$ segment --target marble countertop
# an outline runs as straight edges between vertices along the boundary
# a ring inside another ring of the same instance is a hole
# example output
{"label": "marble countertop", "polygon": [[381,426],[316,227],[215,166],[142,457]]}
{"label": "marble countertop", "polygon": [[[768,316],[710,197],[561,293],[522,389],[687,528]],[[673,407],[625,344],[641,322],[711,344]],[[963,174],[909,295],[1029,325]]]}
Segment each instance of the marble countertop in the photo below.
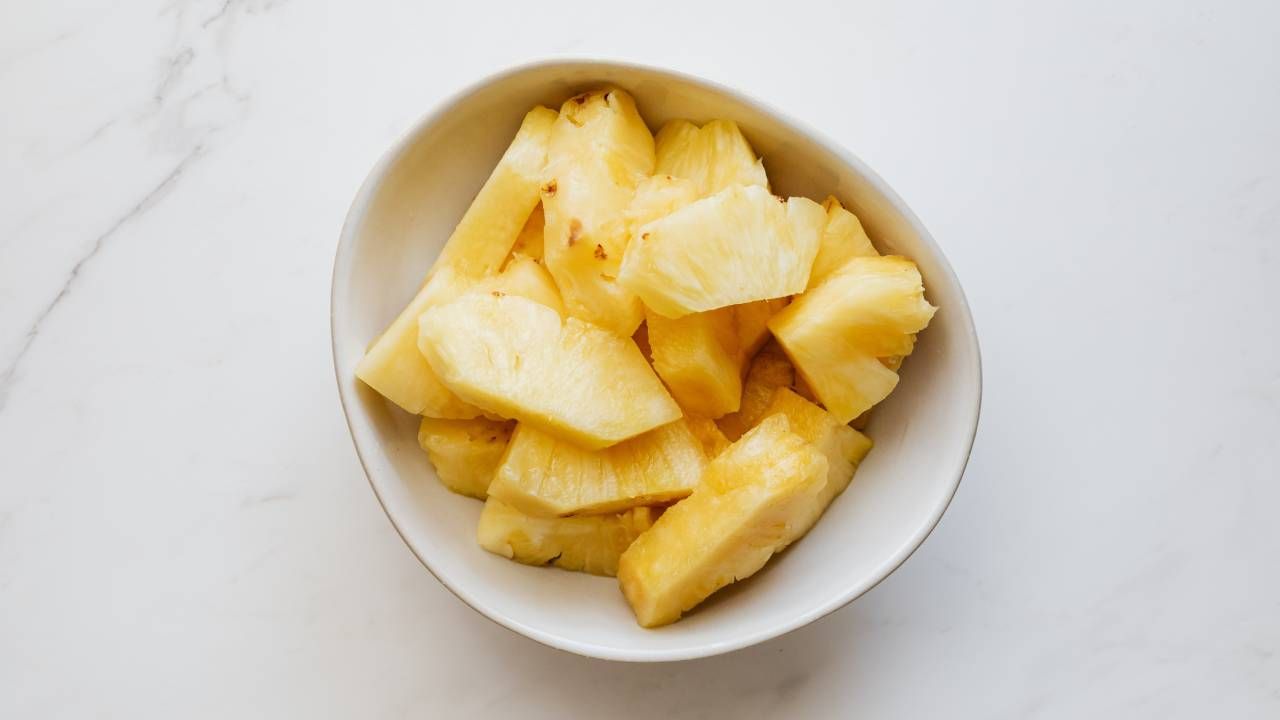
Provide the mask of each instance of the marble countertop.
{"label": "marble countertop", "polygon": [[[1280,9],[1275,3],[991,3],[792,3],[730,12],[685,2],[620,15],[584,0],[513,6],[249,0],[57,1],[0,8],[0,501],[0,717],[669,717],[1280,718],[1280,198],[1280,56],[1274,48]],[[982,423],[966,479],[938,530],[904,567],[852,606],[786,637],[720,658],[650,667],[592,661],[547,649],[492,624],[453,599],[403,546],[367,486],[340,415],[329,350],[328,293],[336,235],[353,194],[377,156],[440,98],[498,68],[550,53],[635,59],[702,74],[769,99],[849,145],[903,194],[944,247],[968,290],[983,344],[986,386]]]}

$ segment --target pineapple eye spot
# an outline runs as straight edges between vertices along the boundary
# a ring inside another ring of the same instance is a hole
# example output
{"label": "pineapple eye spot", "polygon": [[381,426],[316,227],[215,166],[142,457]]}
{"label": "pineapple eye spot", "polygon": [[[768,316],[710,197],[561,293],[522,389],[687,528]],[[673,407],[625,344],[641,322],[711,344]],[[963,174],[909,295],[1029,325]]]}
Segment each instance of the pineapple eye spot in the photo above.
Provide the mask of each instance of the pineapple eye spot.
{"label": "pineapple eye spot", "polygon": [[648,240],[650,236],[650,233],[645,232],[647,233],[642,233],[641,238],[643,240]]}
{"label": "pineapple eye spot", "polygon": [[581,235],[582,229],[582,222],[575,218],[570,221],[569,228],[569,233],[567,242],[568,246],[572,247]]}
{"label": "pineapple eye spot", "polygon": [[556,194],[558,187],[557,181],[554,179],[546,183],[541,189],[542,193],[550,197]]}
{"label": "pineapple eye spot", "polygon": [[500,291],[494,290],[495,291],[491,291],[491,295],[494,297],[502,297],[506,294]]}
{"label": "pineapple eye spot", "polygon": [[582,93],[572,98],[573,101],[579,105],[583,105],[587,101],[589,94],[587,93]]}
{"label": "pineapple eye spot", "polygon": [[601,260],[606,260],[608,256],[601,244],[597,244],[593,254],[596,259]]}

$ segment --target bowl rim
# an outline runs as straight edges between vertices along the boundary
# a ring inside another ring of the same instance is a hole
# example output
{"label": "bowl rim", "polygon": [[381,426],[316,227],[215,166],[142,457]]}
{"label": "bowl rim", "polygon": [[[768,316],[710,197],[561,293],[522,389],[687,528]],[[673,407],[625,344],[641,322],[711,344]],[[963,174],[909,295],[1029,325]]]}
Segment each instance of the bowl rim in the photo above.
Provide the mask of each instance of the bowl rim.
{"label": "bowl rim", "polygon": [[[495,624],[555,649],[589,657],[613,661],[654,662],[689,660],[727,653],[771,640],[814,622],[846,606],[880,584],[912,556],[935,529],[954,498],[970,458],[981,414],[983,377],[981,353],[972,314],[965,292],[948,258],[913,211],[887,183],[859,157],[821,131],[754,96],[705,77],[647,63],[611,58],[568,56],[548,56],[499,69],[461,87],[440,100],[383,152],[363,181],[344,220],[334,258],[330,294],[330,328],[331,356],[341,406],[356,453],[369,485],[395,531],[418,561],[458,600]],[[931,251],[958,291],[959,304],[949,307],[949,312],[959,311],[957,319],[975,360],[976,392],[963,453],[946,492],[911,538],[867,576],[831,601],[771,627],[729,639],[658,650],[631,650],[571,640],[526,624],[491,607],[442,575],[409,541],[374,480],[351,411],[356,399],[340,371],[336,327],[339,290],[347,287],[339,278],[340,270],[349,266],[355,247],[354,236],[390,166],[409,148],[413,140],[437,122],[451,109],[490,84],[526,72],[560,66],[584,66],[639,71],[664,75],[727,95],[800,132],[859,173],[903,217]]]}

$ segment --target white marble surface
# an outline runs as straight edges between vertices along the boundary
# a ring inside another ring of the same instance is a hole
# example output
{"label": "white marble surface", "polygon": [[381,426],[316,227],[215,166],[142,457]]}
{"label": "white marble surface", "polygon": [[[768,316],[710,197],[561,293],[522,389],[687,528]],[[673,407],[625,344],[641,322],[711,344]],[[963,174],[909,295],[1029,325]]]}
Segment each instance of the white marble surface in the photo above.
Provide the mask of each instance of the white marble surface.
{"label": "white marble surface", "polygon": [[[1007,717],[1280,718],[1280,193],[1280,6],[1270,2],[1190,3],[771,3],[727,13],[684,1],[620,17],[597,2],[498,5],[241,1],[58,2],[0,5],[0,717]],[[770,99],[846,142],[907,198],[946,249],[970,294],[986,357],[985,411],[969,473],[937,532],[901,570],[854,605],[787,637],[719,659],[657,666],[614,665],[554,652],[490,624],[447,594],[404,548],[368,489],[347,436],[331,376],[327,316],[332,251],[349,199],[379,153],[437,100],[487,71],[548,53],[619,56],[699,72]]]}

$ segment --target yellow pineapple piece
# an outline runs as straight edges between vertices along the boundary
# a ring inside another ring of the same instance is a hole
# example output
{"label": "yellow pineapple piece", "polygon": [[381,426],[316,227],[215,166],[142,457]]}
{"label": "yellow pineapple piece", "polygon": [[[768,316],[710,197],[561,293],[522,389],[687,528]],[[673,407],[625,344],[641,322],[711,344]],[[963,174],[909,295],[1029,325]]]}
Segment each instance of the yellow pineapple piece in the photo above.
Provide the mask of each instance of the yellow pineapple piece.
{"label": "yellow pineapple piece", "polygon": [[574,318],[563,319],[552,308],[516,295],[469,292],[452,302],[429,309],[420,319],[419,348],[444,385],[464,400],[491,413],[519,420],[587,448],[604,448],[681,418],[681,412],[632,340]]}
{"label": "yellow pineapple piece", "polygon": [[820,205],[805,198],[779,199],[760,186],[733,186],[640,227],[632,239],[622,263],[619,281],[643,300],[655,312],[672,318],[732,305],[782,297],[804,291],[826,217]]}
{"label": "yellow pineapple piece", "polygon": [[768,190],[769,184],[762,162],[757,157],[735,122],[727,120],[713,120],[700,128],[686,120],[673,120],[664,125],[656,137],[656,173],[690,179],[697,186],[700,196],[709,196],[733,185],[758,185]]}
{"label": "yellow pineapple piece", "polygon": [[795,526],[796,537],[800,537],[808,531],[837,495],[847,488],[859,464],[872,447],[871,439],[854,429],[840,422],[828,412],[786,388],[778,388],[769,407],[763,414],[767,417],[779,414],[787,416],[791,431],[809,442],[827,458],[828,464],[827,482],[818,495],[818,501],[811,517]]}
{"label": "yellow pineapple piece", "polygon": [[367,351],[355,370],[359,379],[408,412],[444,418],[473,418],[480,412],[459,399],[442,386],[417,349],[418,316],[459,283],[458,278],[476,279],[497,273],[539,198],[539,186],[545,164],[551,128],[557,114],[548,108],[538,107],[528,113],[513,141],[451,235],[418,294]]}
{"label": "yellow pineapple piece", "polygon": [[702,480],[689,497],[669,509],[621,555],[618,568],[619,583],[641,626],[650,627],[671,623],[717,590],[755,573],[775,554],[795,538],[794,528],[812,517],[819,493],[827,481],[827,460],[815,447],[790,431],[787,416],[779,414],[768,418],[709,463]]}
{"label": "yellow pineapple piece", "polygon": [[739,410],[720,418],[716,423],[729,440],[736,440],[753,427],[764,417],[764,413],[772,401],[776,388],[792,386],[795,376],[792,364],[776,345],[767,345],[753,359],[745,381]]}
{"label": "yellow pineapple piece", "polygon": [[459,420],[423,418],[418,435],[419,444],[426,452],[441,482],[452,491],[481,499],[486,497],[488,487],[507,447],[515,424],[508,421],[494,421],[482,418]]}
{"label": "yellow pineapple piece", "polygon": [[654,166],[654,139],[639,115],[631,96],[616,88],[581,94],[565,102],[552,130],[542,200],[545,214],[544,259],[561,291],[570,314],[629,337],[643,319],[643,308],[634,294],[616,282],[630,234],[626,213],[641,181],[650,176]]}
{"label": "yellow pineapple piece", "polygon": [[519,254],[537,261],[541,261],[544,254],[544,237],[545,217],[541,202],[534,209],[527,222],[520,232],[512,248],[512,254]]}
{"label": "yellow pineapple piece", "polygon": [[477,532],[479,544],[488,551],[528,565],[543,565],[549,562],[563,569],[608,576],[616,575],[620,555],[637,537],[651,527],[657,513],[649,507],[638,507],[621,514],[560,518],[542,518],[528,516],[492,497],[487,500],[481,515]]}
{"label": "yellow pineapple piece", "polygon": [[650,311],[646,313],[646,324],[654,369],[666,384],[672,395],[681,406],[696,414],[716,418],[738,409],[742,393],[741,360],[732,307],[687,315],[678,319],[669,319]]}
{"label": "yellow pineapple piece", "polygon": [[826,408],[842,422],[849,422],[886,397],[897,384],[897,375],[876,358],[883,356],[908,354],[914,345],[914,334],[925,328],[937,309],[925,300],[922,279],[914,263],[900,256],[854,257],[816,288],[799,297],[770,321],[769,327],[802,376]]}
{"label": "yellow pineapple piece", "polygon": [[664,503],[686,497],[700,478],[707,461],[701,443],[684,420],[678,420],[602,450],[585,449],[525,424],[519,425],[489,488],[490,495],[527,514],[544,517],[617,512],[631,507]]}
{"label": "yellow pineapple piece", "polygon": [[694,415],[686,414],[685,420],[692,433],[701,443],[705,456],[709,459],[713,459],[722,453],[731,444],[714,420]]}
{"label": "yellow pineapple piece", "polygon": [[826,224],[821,237],[821,243],[810,276],[808,286],[811,289],[819,284],[853,257],[870,257],[879,255],[857,217],[842,206],[834,196],[830,196],[822,203],[827,215]]}

